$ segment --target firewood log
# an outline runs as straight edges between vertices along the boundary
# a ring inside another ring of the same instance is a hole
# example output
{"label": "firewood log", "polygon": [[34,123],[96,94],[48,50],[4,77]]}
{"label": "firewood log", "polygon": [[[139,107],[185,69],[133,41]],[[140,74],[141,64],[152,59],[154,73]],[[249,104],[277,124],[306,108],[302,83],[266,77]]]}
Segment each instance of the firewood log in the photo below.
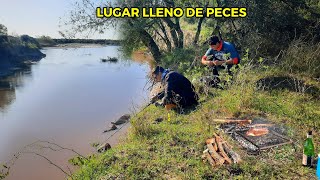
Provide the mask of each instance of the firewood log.
{"label": "firewood log", "polygon": [[206,140],[206,144],[212,144],[216,141],[215,140],[214,138],[211,138]]}
{"label": "firewood log", "polygon": [[228,164],[232,164],[232,160],[228,157],[227,153],[225,152],[223,147],[222,144],[223,141],[221,137],[217,136],[214,138],[216,138],[216,142],[218,146],[218,148],[220,152],[220,153],[224,159],[225,159]]}
{"label": "firewood log", "polygon": [[207,144],[207,146],[209,150],[209,152],[216,163],[218,165],[222,165],[225,161],[225,159],[217,153],[214,149],[213,145],[211,144]]}
{"label": "firewood log", "polygon": [[212,157],[207,150],[206,152],[205,150],[204,155],[205,155],[207,160],[209,161],[210,165],[214,167],[216,164]]}
{"label": "firewood log", "polygon": [[211,138],[206,140],[206,144],[212,144],[213,146],[215,151],[219,150],[218,149],[218,147],[216,143],[214,138]]}
{"label": "firewood log", "polygon": [[225,151],[232,159],[234,163],[240,163],[241,161],[241,160],[240,156],[229,147],[226,143],[222,143],[222,146]]}
{"label": "firewood log", "polygon": [[253,125],[248,125],[248,127],[271,127],[275,125],[273,124],[251,124]]}
{"label": "firewood log", "polygon": [[[203,161],[204,162],[208,161],[207,158],[206,153],[204,152],[201,157],[201,158]],[[209,150],[205,151],[208,152],[208,151]]]}
{"label": "firewood log", "polygon": [[248,120],[247,118],[247,120],[233,119],[214,119],[211,121],[219,123],[234,123],[247,124],[251,124],[252,122],[252,120]]}

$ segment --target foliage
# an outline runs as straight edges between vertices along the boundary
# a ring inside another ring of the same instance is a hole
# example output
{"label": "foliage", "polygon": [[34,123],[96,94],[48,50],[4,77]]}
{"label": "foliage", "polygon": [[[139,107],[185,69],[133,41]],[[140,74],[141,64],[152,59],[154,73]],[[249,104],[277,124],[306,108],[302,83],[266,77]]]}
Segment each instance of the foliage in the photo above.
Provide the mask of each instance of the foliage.
{"label": "foliage", "polygon": [[21,37],[20,35],[21,42],[26,46],[33,49],[38,48],[40,48],[41,47],[39,42],[34,38],[30,36],[26,35],[22,35]]}
{"label": "foliage", "polygon": [[0,35],[7,35],[7,27],[2,24],[0,24]]}
{"label": "foliage", "polygon": [[300,0],[291,1],[285,0],[238,0],[236,1],[224,1],[225,3],[221,6],[227,6],[246,7],[248,14],[246,18],[236,19],[223,19],[217,22],[222,26],[224,36],[233,42],[246,49],[249,48],[261,56],[275,56],[282,50],[288,47],[293,39],[303,36],[307,38],[305,40],[310,41],[314,39],[318,41],[320,40],[319,32],[320,30],[320,8],[316,1]]}
{"label": "foliage", "polygon": [[279,63],[283,70],[283,71],[287,71],[291,73],[303,73],[303,74],[318,78],[320,77],[320,43],[315,44],[311,42],[308,42],[302,39],[299,39],[294,41],[290,44],[288,49],[284,52],[284,54],[282,60],[281,58]]}
{"label": "foliage", "polygon": [[56,45],[56,42],[49,36],[43,36],[45,35],[41,36],[38,38],[37,39],[37,40],[41,46],[52,46]]}

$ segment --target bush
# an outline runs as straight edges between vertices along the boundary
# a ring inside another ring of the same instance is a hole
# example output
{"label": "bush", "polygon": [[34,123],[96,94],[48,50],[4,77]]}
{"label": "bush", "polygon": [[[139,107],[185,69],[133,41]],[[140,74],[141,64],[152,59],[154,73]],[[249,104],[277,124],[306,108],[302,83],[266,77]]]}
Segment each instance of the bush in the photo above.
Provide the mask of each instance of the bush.
{"label": "bush", "polygon": [[41,47],[38,41],[34,38],[30,36],[26,35],[22,35],[20,38],[23,44],[24,42],[25,46],[32,48],[39,48]]}
{"label": "bush", "polygon": [[5,35],[6,37],[8,30],[7,32],[7,27],[1,24],[0,25],[0,35]]}
{"label": "bush", "polygon": [[283,70],[292,73],[301,73],[308,76],[315,77],[320,77],[320,43],[316,43],[316,44],[310,42],[306,42],[301,39],[299,39],[294,41],[289,45],[289,47],[285,52],[282,59],[281,60],[280,64]]}

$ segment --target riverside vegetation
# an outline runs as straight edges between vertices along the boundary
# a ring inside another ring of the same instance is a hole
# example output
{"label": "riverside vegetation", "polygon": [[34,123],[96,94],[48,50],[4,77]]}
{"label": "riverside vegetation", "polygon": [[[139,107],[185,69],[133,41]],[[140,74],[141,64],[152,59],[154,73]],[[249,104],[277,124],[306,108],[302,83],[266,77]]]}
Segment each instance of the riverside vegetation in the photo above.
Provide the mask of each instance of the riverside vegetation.
{"label": "riverside vegetation", "polygon": [[[74,179],[176,179],[227,179],[231,178],[242,179],[315,179],[315,169],[302,167],[301,162],[304,138],[307,130],[314,129],[316,138],[320,130],[320,100],[319,81],[310,76],[305,75],[305,72],[299,73],[292,73],[285,70],[288,66],[274,65],[264,65],[264,62],[257,64],[245,56],[242,62],[242,66],[238,71],[233,81],[228,84],[225,90],[211,89],[203,90],[202,84],[197,84],[197,89],[206,92],[201,94],[201,104],[195,111],[185,114],[178,114],[171,112],[171,120],[167,121],[167,110],[151,106],[134,116],[131,121],[132,126],[125,138],[117,146],[102,154],[95,154],[90,156],[89,160],[73,159],[73,163],[79,165],[80,170],[73,175]],[[277,124],[286,125],[288,136],[295,142],[291,145],[286,145],[263,152],[257,156],[249,155],[231,139],[218,130],[219,124],[214,124],[210,119],[223,117],[234,117],[243,118],[264,117]],[[213,170],[208,164],[202,162],[201,156],[205,139],[212,136],[214,132],[223,135],[233,146],[243,159],[242,163],[230,166],[223,166]],[[190,79],[196,80],[201,73],[198,66],[193,69],[184,71]],[[271,77],[281,77],[279,81],[266,85],[256,82]],[[173,53],[167,56],[175,58],[178,62],[185,59],[179,59]],[[155,124],[155,120],[160,117],[164,118],[163,122]],[[315,146],[319,147],[320,143],[319,138],[314,139]],[[177,68],[182,70],[184,65],[190,65],[190,62],[186,62]],[[273,85],[291,82],[283,87]],[[313,53],[300,55],[316,59],[317,57],[309,57]],[[303,80],[305,83],[296,83],[295,79]],[[283,63],[289,63],[283,59]],[[185,53],[191,55],[193,52]],[[308,93],[311,88],[312,92]]]}

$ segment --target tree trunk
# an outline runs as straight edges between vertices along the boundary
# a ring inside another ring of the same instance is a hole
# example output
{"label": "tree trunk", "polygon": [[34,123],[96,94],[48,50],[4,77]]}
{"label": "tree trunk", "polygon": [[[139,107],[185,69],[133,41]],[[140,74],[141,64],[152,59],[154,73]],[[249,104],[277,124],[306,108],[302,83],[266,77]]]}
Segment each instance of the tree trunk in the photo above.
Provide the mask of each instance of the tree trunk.
{"label": "tree trunk", "polygon": [[178,44],[178,48],[183,48],[184,46],[184,34],[182,30],[181,30],[179,18],[174,19],[176,20],[175,28],[177,32],[179,39]]}
{"label": "tree trunk", "polygon": [[148,32],[143,29],[139,30],[139,32],[143,38],[141,38],[141,40],[145,46],[147,46],[151,53],[152,53],[154,60],[158,63],[159,63],[161,58],[161,54],[160,50],[158,46],[152,37]]}
{"label": "tree trunk", "polygon": [[170,29],[170,33],[172,37],[174,44],[176,48],[183,48],[183,40],[184,42],[183,32],[180,27],[179,20],[180,19],[176,18],[176,24],[169,18],[165,18],[163,19],[164,21]]}
{"label": "tree trunk", "polygon": [[[139,31],[140,38],[142,42],[150,51],[154,59],[157,63],[159,63],[161,59],[161,54],[160,50],[158,46],[151,35],[144,29],[142,28],[137,28],[138,33]],[[131,20],[127,21],[129,25],[134,26],[134,24]]]}
{"label": "tree trunk", "polygon": [[202,23],[205,18],[205,16],[204,16],[200,18],[197,26],[197,30],[193,44],[196,45],[198,43],[202,27]]}
{"label": "tree trunk", "polygon": [[[206,12],[205,10],[203,17],[200,18],[198,22],[196,35],[195,36],[193,44],[196,45],[198,43],[202,27],[202,24],[204,20],[206,17]],[[206,10],[207,6],[208,8],[209,2],[208,0],[204,7]]]}
{"label": "tree trunk", "polygon": [[178,47],[179,42],[177,34],[175,30],[174,24],[171,20],[170,18],[164,18],[163,20],[169,28],[170,30],[170,34],[175,47]]}
{"label": "tree trunk", "polygon": [[162,21],[157,22],[159,23],[159,26],[164,36],[165,37],[163,37],[167,47],[168,52],[171,52],[172,50],[172,45],[167,33],[166,30],[165,26],[162,24]]}

